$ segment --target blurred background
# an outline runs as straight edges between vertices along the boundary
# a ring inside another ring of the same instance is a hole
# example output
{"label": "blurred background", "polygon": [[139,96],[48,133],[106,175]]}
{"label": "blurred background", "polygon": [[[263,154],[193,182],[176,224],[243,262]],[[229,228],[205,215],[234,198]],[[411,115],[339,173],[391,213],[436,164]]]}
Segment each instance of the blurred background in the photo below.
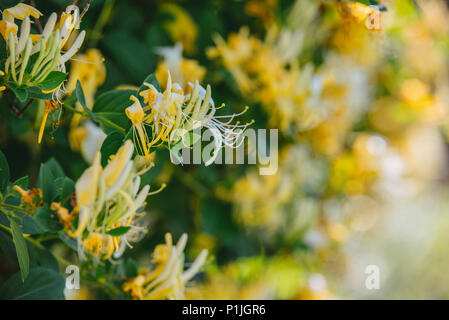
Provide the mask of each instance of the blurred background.
{"label": "blurred background", "polygon": [[[449,299],[449,278],[445,273],[449,264],[449,186],[448,182],[449,86],[449,15],[447,3],[442,0],[329,1],[324,0],[172,1],[151,1],[93,0],[82,22],[87,35],[80,54],[71,63],[68,90],[73,90],[77,79],[82,82],[89,106],[98,95],[112,89],[139,86],[148,74],[155,72],[161,85],[165,83],[168,69],[174,79],[186,88],[186,82],[198,79],[203,85],[210,84],[215,103],[226,105],[226,113],[238,112],[249,106],[241,121],[255,120],[252,128],[279,128],[279,169],[275,175],[260,176],[257,165],[172,165],[167,150],[158,150],[154,156],[155,165],[148,182],[155,186],[167,183],[166,190],[148,199],[150,226],[145,238],[125,254],[145,265],[155,244],[160,243],[165,232],[172,232],[176,240],[183,232],[189,233],[188,262],[204,247],[211,252],[206,267],[189,294],[191,299],[331,299],[364,298]],[[55,156],[69,177],[77,179],[92,160],[91,155],[104,139],[98,129],[64,114],[60,119],[54,119],[41,145],[35,143],[44,107],[36,105],[20,119],[10,113],[4,98],[0,100],[0,148],[8,156],[13,180],[29,174],[33,186],[41,163]],[[58,12],[74,1],[56,0],[34,1],[46,17],[53,11]],[[379,289],[367,288],[367,267],[375,265],[379,272]],[[79,298],[95,298],[95,291],[83,286]],[[75,1],[82,9],[86,2]],[[54,251],[66,250],[56,245]]]}

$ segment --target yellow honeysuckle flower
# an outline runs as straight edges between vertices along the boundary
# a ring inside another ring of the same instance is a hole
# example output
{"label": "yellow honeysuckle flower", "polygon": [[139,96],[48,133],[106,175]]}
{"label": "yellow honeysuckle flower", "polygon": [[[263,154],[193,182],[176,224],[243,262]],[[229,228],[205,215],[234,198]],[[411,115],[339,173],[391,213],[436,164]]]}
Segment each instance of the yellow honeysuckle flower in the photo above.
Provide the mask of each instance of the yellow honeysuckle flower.
{"label": "yellow honeysuckle flower", "polygon": [[[75,90],[78,79],[82,86],[85,97],[87,107],[92,108],[94,104],[95,95],[99,86],[102,85],[106,77],[106,69],[104,63],[104,59],[101,53],[98,49],[88,49],[85,53],[76,55],[71,61],[71,65],[69,77],[66,86],[66,91],[71,92]],[[80,151],[87,162],[92,162],[94,155],[100,148],[106,136],[96,125],[89,121],[82,121],[83,117],[79,114],[74,114],[70,124],[69,138],[70,146],[74,151]],[[84,110],[78,101],[75,109]]]}
{"label": "yellow honeysuckle flower", "polygon": [[68,210],[59,203],[53,202],[50,207],[50,209],[57,212],[58,217],[63,224],[65,229],[69,229],[71,227],[73,220],[76,216],[74,214],[70,214]]}
{"label": "yellow honeysuckle flower", "polygon": [[206,69],[200,65],[196,60],[187,59],[182,56],[182,52],[183,48],[181,43],[177,43],[174,47],[160,47],[155,51],[162,56],[163,60],[158,65],[156,69],[156,78],[164,85],[167,83],[168,73],[172,76],[174,82],[179,83],[186,94],[190,93],[192,88],[188,84],[197,81],[201,82],[206,73]]}
{"label": "yellow honeysuckle flower", "polygon": [[11,32],[16,37],[18,30],[18,26],[15,24],[14,19],[23,20],[26,18],[31,16],[37,19],[43,14],[40,11],[29,5],[20,3],[13,7],[3,10],[2,15],[2,19],[0,22],[0,32],[7,43]]}
{"label": "yellow honeysuckle flower", "polygon": [[79,80],[83,88],[86,99],[86,105],[89,107],[93,107],[94,97],[98,87],[104,83],[106,76],[106,69],[103,56],[98,49],[88,49],[85,53],[76,55],[71,62],[70,76],[66,85],[67,91],[71,92],[75,90],[77,81]]}
{"label": "yellow honeysuckle flower", "polygon": [[166,243],[156,246],[153,255],[152,261],[155,265],[154,269],[141,271],[138,276],[127,281],[123,286],[123,290],[130,293],[133,299],[155,300],[156,299],[185,299],[186,283],[196,275],[205,263],[208,251],[203,249],[188,269],[184,271],[184,250],[187,240],[187,235],[184,233],[174,246],[171,234],[167,233],[165,236]]}
{"label": "yellow honeysuckle flower", "polygon": [[[133,127],[133,133],[134,141],[138,140],[137,146],[144,155],[147,162],[150,160],[149,145],[149,139],[147,135],[146,131],[144,127],[144,122],[145,114],[139,100],[135,96],[131,96],[130,99],[135,102],[129,107],[125,110],[127,117],[131,120]],[[146,100],[147,102],[149,98],[147,96]],[[137,139],[135,138],[137,134]]]}
{"label": "yellow honeysuckle flower", "polygon": [[[234,148],[238,146],[241,141],[239,138],[241,134],[252,122],[244,124],[231,124],[232,120],[236,117],[246,112],[247,108],[242,112],[237,114],[218,116],[214,116],[217,109],[211,96],[211,89],[209,85],[206,89],[199,85],[198,81],[188,84],[193,88],[192,93],[185,95],[183,90],[178,83],[172,83],[170,72],[168,72],[166,89],[163,93],[159,92],[152,84],[143,83],[148,88],[139,94],[144,98],[145,107],[141,107],[139,101],[134,97],[130,97],[135,103],[127,109],[126,113],[128,117],[132,121],[145,156],[148,160],[149,148],[160,141],[167,143],[169,146],[179,141],[185,133],[198,128],[205,128],[210,129],[214,137],[216,148],[213,156],[205,165],[212,163],[223,145]],[[150,113],[145,115],[143,122],[152,127],[152,131],[153,135],[151,141],[145,145],[147,139],[142,120],[142,116],[144,111],[150,111]]]}
{"label": "yellow honeysuckle flower", "polygon": [[128,139],[124,144],[118,151],[113,159],[109,161],[109,162],[102,172],[101,176],[105,183],[105,188],[110,188],[117,182],[121,175],[130,170],[131,162],[130,162],[134,149],[133,143]]}
{"label": "yellow honeysuckle flower", "polygon": [[198,31],[195,23],[187,12],[181,7],[176,4],[172,3],[166,3],[161,6],[161,11],[171,14],[174,18],[166,22],[164,22],[163,26],[167,31],[175,43],[182,43],[183,47],[185,48],[186,52],[190,53],[194,52],[195,48],[195,43]]}
{"label": "yellow honeysuckle flower", "polygon": [[[7,42],[7,49],[8,56],[5,65],[6,81],[12,79],[18,86],[22,86],[24,83],[29,86],[36,86],[47,78],[50,72],[57,70],[65,72],[65,63],[73,57],[79,49],[84,40],[85,35],[85,31],[80,32],[78,36],[68,50],[63,53],[62,49],[74,29],[79,27],[79,11],[78,7],[72,5],[67,7],[59,27],[56,25],[57,19],[56,13],[51,14],[46,23],[41,34],[31,34],[31,22],[30,17],[38,18],[42,13],[27,5],[19,5],[11,9],[7,9],[3,11],[3,19],[0,24],[0,31]],[[55,100],[59,99],[63,87],[60,86],[51,90],[44,91],[44,93],[53,93]],[[21,27],[20,36],[18,36],[17,27],[14,22],[15,18],[23,20]],[[29,66],[30,62],[34,65]]]}
{"label": "yellow honeysuckle flower", "polygon": [[14,19],[23,20],[27,17],[33,16],[36,19],[43,15],[40,11],[33,7],[29,5],[22,3],[20,3],[15,6],[14,7],[3,10],[3,19],[10,22],[14,22]]}
{"label": "yellow honeysuckle flower", "polygon": [[5,41],[8,41],[9,37],[10,33],[11,34],[14,36],[16,36],[18,31],[18,27],[15,23],[6,21],[7,20],[1,20],[0,23],[0,32]]}
{"label": "yellow honeysuckle flower", "polygon": [[78,226],[77,230],[73,234],[74,237],[79,236],[84,230],[88,222],[94,203],[97,198],[99,178],[102,170],[100,162],[101,156],[98,152],[91,167],[86,170],[78,180],[75,185],[75,189],[77,204],[79,208],[79,217]]}
{"label": "yellow honeysuckle flower", "polygon": [[12,188],[19,193],[21,197],[21,203],[25,204],[25,206],[38,207],[42,205],[43,204],[43,200],[42,190],[38,188],[33,188],[29,190],[23,190],[20,186],[16,185]]}
{"label": "yellow honeysuckle flower", "polygon": [[364,24],[366,28],[374,31],[378,31],[382,29],[381,22],[381,15],[379,9],[375,6],[370,6],[363,4],[359,2],[349,2],[346,0],[342,0],[344,1],[336,2],[336,6],[341,16],[345,19],[347,23],[355,23]]}
{"label": "yellow honeysuckle flower", "polygon": [[57,110],[59,109],[58,104],[51,100],[46,100],[45,103],[45,109],[44,114],[42,119],[40,128],[38,136],[38,143],[40,144],[42,140],[43,135],[45,128],[46,123],[49,113],[53,111],[53,110]]}
{"label": "yellow honeysuckle flower", "polygon": [[[67,233],[72,236],[77,238],[78,244],[78,254],[82,260],[88,255],[92,255],[96,261],[101,259],[118,258],[125,250],[127,246],[132,247],[130,243],[139,241],[145,233],[147,222],[143,220],[146,212],[142,212],[147,197],[160,191],[166,186],[162,185],[161,189],[150,193],[150,186],[147,185],[140,189],[140,175],[146,172],[150,167],[139,168],[138,162],[131,159],[134,149],[134,144],[128,139],[111,158],[105,168],[103,169],[100,163],[101,156],[98,150],[96,154],[92,166],[85,171],[75,185],[76,200],[79,211],[78,225],[74,231],[74,226],[69,226]],[[112,235],[107,232],[120,227],[125,227],[129,229],[122,235]],[[65,219],[61,217],[63,224]]]}

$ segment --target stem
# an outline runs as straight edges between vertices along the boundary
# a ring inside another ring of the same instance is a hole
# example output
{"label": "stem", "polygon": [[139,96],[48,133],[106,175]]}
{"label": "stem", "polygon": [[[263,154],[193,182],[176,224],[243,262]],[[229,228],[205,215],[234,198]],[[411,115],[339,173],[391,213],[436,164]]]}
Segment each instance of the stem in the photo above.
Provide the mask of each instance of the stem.
{"label": "stem", "polygon": [[11,100],[11,98],[9,94],[10,90],[8,88],[5,92],[5,96],[8,103],[9,108],[12,113],[16,115],[20,112],[15,105],[15,102]]}
{"label": "stem", "polygon": [[18,206],[11,205],[3,203],[0,205],[0,209],[2,207],[8,209],[22,212],[27,214],[31,213],[29,211],[25,209]]}
{"label": "stem", "polygon": [[25,107],[20,110],[17,114],[17,115],[20,119],[26,111],[32,104],[34,101],[34,99],[30,99],[26,105],[25,106]]}
{"label": "stem", "polygon": [[[40,21],[39,18],[37,19],[35,19],[35,25],[37,28],[40,34],[41,32],[42,34],[43,29]],[[36,4],[34,0],[30,0],[29,3],[32,7],[36,8]]]}
{"label": "stem", "polygon": [[[97,119],[101,121],[111,127],[119,131],[123,134],[126,134],[125,130],[121,127],[114,123],[108,119],[100,116],[97,116]],[[94,119],[87,113],[83,111],[78,110],[72,107],[65,104],[63,104],[63,107],[75,113],[77,113],[90,119],[95,122],[99,122]]]}
{"label": "stem", "polygon": [[93,0],[88,0],[87,4],[86,5],[86,6],[82,12],[80,16],[80,22],[84,16],[87,12]]}
{"label": "stem", "polygon": [[101,38],[101,34],[104,27],[109,20],[114,6],[114,0],[106,0],[103,6],[102,10],[96,23],[91,33],[90,34],[89,42],[90,47],[96,47],[97,45],[98,40]]}
{"label": "stem", "polygon": [[97,118],[106,124],[116,129],[122,133],[122,134],[126,134],[125,130],[119,126],[112,122],[108,119],[101,117],[99,117]]}

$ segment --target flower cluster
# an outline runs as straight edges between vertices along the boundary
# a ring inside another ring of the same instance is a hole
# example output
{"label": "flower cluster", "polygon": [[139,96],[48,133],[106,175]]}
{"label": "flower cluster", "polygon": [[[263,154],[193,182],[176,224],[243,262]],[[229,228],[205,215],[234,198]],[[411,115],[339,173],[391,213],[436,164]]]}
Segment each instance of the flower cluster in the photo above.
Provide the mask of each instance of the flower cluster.
{"label": "flower cluster", "polygon": [[[191,93],[185,94],[181,86],[176,82],[172,82],[170,73],[168,73],[167,84],[164,92],[159,91],[153,84],[144,83],[146,89],[140,92],[140,96],[143,97],[143,107],[140,100],[135,96],[129,97],[134,103],[126,109],[126,114],[131,121],[138,144],[145,159],[149,160],[150,148],[157,143],[166,143],[169,147],[180,141],[185,134],[195,129],[207,128],[212,131],[215,141],[214,156],[207,162],[212,163],[223,145],[230,147],[237,147],[242,133],[251,123],[242,124],[238,123],[232,124],[233,119],[246,111],[237,114],[227,115],[216,115],[217,108],[211,96],[211,88],[209,84],[205,90],[196,80],[194,84],[190,83],[193,88]],[[152,133],[151,140],[148,136],[145,127],[150,125]]]}
{"label": "flower cluster", "polygon": [[144,269],[140,271],[137,277],[130,279],[124,284],[123,288],[125,292],[129,292],[134,299],[146,300],[165,299],[185,299],[186,283],[192,279],[205,263],[207,255],[207,250],[203,250],[196,258],[189,268],[184,271],[184,251],[187,241],[187,235],[184,233],[175,245],[173,242],[171,234],[167,233],[165,236],[166,243],[158,245],[154,250],[152,262],[154,265],[154,269]]}
{"label": "flower cluster", "polygon": [[[14,7],[3,11],[3,19],[0,23],[0,31],[7,44],[8,56],[5,65],[5,83],[7,87],[11,82],[18,87],[24,85],[32,87],[37,86],[45,80],[52,71],[66,71],[65,63],[71,59],[81,47],[85,36],[85,31],[80,32],[69,48],[65,51],[64,49],[75,29],[79,29],[80,20],[79,7],[72,5],[68,6],[64,12],[60,16],[59,21],[56,13],[52,13],[49,17],[43,29],[40,33],[31,33],[31,17],[38,19],[43,13],[28,5],[20,3]],[[18,33],[18,27],[14,19],[22,20],[19,37]],[[53,88],[43,88],[44,93],[52,92],[60,86]]]}
{"label": "flower cluster", "polygon": [[[132,247],[130,242],[138,241],[146,231],[144,220],[145,212],[142,210],[150,190],[149,184],[140,188],[140,176],[144,171],[137,171],[135,162],[131,160],[135,146],[128,139],[103,169],[100,163],[101,156],[98,151],[92,165],[84,172],[75,185],[76,195],[76,206],[72,214],[64,213],[65,209],[56,203],[52,204],[66,227],[66,232],[77,239],[79,256],[84,259],[87,255],[91,255],[98,259],[108,259],[112,257],[119,258],[127,246]],[[76,212],[78,217],[76,226],[73,222]]]}

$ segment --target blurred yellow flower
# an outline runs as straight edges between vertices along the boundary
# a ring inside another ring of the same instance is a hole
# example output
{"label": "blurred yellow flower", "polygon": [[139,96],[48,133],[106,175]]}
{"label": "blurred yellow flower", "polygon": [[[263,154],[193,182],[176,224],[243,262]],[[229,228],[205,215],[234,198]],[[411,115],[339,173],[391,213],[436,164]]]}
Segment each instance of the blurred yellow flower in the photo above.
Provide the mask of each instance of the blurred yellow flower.
{"label": "blurred yellow flower", "polygon": [[197,36],[198,31],[195,23],[188,13],[181,7],[176,4],[172,3],[166,3],[161,6],[161,12],[170,14],[173,18],[163,23],[163,26],[170,36],[174,43],[181,43],[183,47],[187,53],[193,53],[195,50],[195,43]]}
{"label": "blurred yellow flower", "polygon": [[207,255],[207,250],[202,250],[188,269],[184,271],[184,250],[187,240],[187,235],[183,234],[176,244],[173,244],[172,235],[168,233],[165,236],[166,243],[156,246],[153,255],[154,268],[149,270],[141,270],[138,276],[127,281],[123,286],[123,290],[130,293],[133,299],[147,300],[166,299],[185,299],[186,290],[190,290],[190,288],[186,288],[186,284],[198,273],[205,263]]}

